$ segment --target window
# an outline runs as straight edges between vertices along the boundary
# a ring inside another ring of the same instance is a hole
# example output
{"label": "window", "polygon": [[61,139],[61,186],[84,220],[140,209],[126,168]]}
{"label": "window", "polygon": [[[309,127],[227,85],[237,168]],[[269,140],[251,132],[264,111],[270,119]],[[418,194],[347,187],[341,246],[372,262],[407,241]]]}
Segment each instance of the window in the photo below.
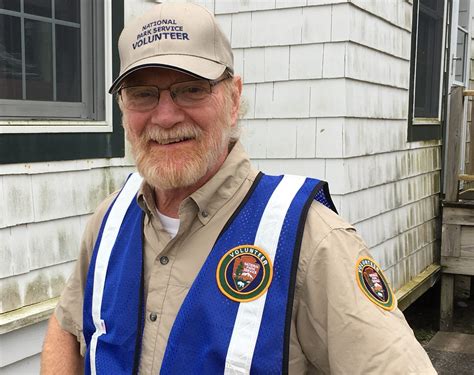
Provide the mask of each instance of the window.
{"label": "window", "polygon": [[99,103],[103,101],[104,90],[94,91],[94,87],[89,84],[99,77],[103,87],[103,75],[99,75],[100,70],[99,66],[103,66],[103,59],[92,59],[95,50],[103,50],[103,43],[99,43],[101,39],[92,40],[92,29],[104,23],[92,24],[94,10],[97,17],[103,19],[100,6],[93,10],[93,2],[76,0],[10,0],[0,2],[0,111],[2,119],[16,119],[20,118],[37,119],[73,119],[104,120],[104,112]]}
{"label": "window", "polygon": [[444,0],[415,0],[413,4],[411,71],[409,105],[409,141],[435,139],[441,138],[441,122],[444,68],[443,63],[444,54],[445,26],[444,22],[446,9]]}
{"label": "window", "polygon": [[451,51],[452,59],[451,76],[453,85],[454,84],[467,87],[468,52],[469,34],[469,0],[458,0],[453,3],[453,32],[452,53]]}
{"label": "window", "polygon": [[420,0],[419,4],[418,15],[416,57],[414,118],[439,118],[440,98],[441,65],[442,49],[443,23],[444,4],[442,0]]}
{"label": "window", "polygon": [[123,2],[68,0],[0,0],[0,163],[16,163],[124,156],[124,139],[118,107],[111,96],[105,95],[112,76],[118,75],[119,66],[118,55],[116,48],[119,34],[123,26]]}

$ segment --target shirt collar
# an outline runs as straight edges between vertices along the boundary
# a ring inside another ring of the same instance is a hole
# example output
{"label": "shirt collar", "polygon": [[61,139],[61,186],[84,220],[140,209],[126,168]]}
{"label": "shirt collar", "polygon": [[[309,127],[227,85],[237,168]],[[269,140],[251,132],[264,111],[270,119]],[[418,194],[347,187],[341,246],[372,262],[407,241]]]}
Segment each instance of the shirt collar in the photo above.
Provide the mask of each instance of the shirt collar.
{"label": "shirt collar", "polygon": [[242,184],[249,174],[251,167],[249,159],[241,143],[237,142],[232,149],[218,172],[204,185],[190,196],[199,208],[199,218],[203,224],[206,224],[214,215],[238,189]]}
{"label": "shirt collar", "polygon": [[144,179],[137,194],[137,203],[145,213],[149,216],[157,216],[157,211],[154,194],[153,188],[149,185],[148,185]]}

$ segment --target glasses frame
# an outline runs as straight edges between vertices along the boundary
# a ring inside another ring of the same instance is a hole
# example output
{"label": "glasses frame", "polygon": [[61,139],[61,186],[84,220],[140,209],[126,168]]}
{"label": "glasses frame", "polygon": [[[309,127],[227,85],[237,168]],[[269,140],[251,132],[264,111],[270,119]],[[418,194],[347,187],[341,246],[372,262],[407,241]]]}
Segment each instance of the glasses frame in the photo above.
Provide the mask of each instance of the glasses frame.
{"label": "glasses frame", "polygon": [[[216,80],[212,80],[200,79],[178,82],[176,82],[164,88],[159,87],[154,85],[136,85],[122,86],[117,90],[117,94],[121,101],[124,107],[129,110],[137,112],[146,112],[154,110],[159,103],[162,91],[170,91],[170,96],[173,101],[173,103],[179,107],[188,108],[193,106],[183,106],[177,103],[170,89],[175,85],[188,83],[199,82],[207,82],[210,87],[209,99],[213,92],[213,87],[226,80],[232,78],[229,74],[224,77]],[[152,87],[157,89],[158,93],[156,96],[156,104],[152,107],[148,109],[144,110],[131,109],[127,107],[123,99],[122,94],[122,89],[133,88],[137,87]],[[198,104],[204,104],[207,101],[203,101]]]}

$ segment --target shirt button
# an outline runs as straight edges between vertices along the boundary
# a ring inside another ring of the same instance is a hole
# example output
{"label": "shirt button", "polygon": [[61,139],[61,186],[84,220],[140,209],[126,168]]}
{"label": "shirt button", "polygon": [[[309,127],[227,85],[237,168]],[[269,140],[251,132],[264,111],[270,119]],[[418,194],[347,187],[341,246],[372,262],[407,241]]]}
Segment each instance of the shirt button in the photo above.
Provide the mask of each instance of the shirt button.
{"label": "shirt button", "polygon": [[207,216],[208,218],[208,214],[209,215],[207,211],[203,210],[201,213],[202,217],[206,218]]}
{"label": "shirt button", "polygon": [[169,258],[167,256],[164,256],[160,257],[160,263],[163,265],[167,265],[169,262]]}
{"label": "shirt button", "polygon": [[149,319],[153,322],[155,322],[157,319],[157,314],[153,312],[151,314],[150,312]]}

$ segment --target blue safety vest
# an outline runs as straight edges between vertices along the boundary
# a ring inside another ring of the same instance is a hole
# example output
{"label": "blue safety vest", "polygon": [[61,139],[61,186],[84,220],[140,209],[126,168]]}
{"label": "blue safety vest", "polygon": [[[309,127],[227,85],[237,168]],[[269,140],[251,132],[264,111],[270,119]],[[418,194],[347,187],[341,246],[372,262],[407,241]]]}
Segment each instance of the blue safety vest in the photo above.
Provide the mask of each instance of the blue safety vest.
{"label": "blue safety vest", "polygon": [[[308,209],[314,198],[335,211],[325,182],[299,176],[270,176],[259,174],[244,200],[224,227],[188,293],[179,311],[169,337],[160,374],[279,374],[288,372],[290,326],[295,283],[301,240]],[[139,363],[144,317],[143,288],[143,214],[135,198],[142,179],[138,174],[132,174],[104,217],[91,260],[85,288],[83,326],[87,347],[85,366],[86,374],[126,374],[137,373]]]}

